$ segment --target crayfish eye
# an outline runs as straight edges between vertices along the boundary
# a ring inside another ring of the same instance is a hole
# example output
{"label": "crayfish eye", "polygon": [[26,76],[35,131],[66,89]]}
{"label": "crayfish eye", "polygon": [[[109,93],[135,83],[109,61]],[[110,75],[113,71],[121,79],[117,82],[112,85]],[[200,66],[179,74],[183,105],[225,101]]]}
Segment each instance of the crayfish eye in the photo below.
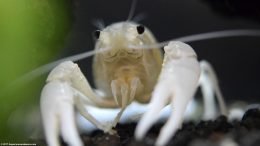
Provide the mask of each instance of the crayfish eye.
{"label": "crayfish eye", "polygon": [[97,30],[93,32],[93,37],[94,35],[95,39],[99,39],[100,35],[101,30],[100,32],[100,30]]}
{"label": "crayfish eye", "polygon": [[136,28],[139,35],[140,33],[140,35],[144,33],[145,29],[146,28],[142,25],[138,25]]}

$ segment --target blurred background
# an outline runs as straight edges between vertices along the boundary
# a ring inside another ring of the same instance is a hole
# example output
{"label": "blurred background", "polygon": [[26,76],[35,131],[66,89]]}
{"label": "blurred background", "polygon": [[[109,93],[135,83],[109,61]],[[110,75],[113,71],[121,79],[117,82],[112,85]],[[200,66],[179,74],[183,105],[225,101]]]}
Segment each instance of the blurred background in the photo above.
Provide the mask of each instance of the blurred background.
{"label": "blurred background", "polygon": [[[35,129],[31,127],[41,127],[38,123],[39,119],[29,114],[35,112],[36,117],[39,116],[38,108],[39,102],[40,92],[47,74],[20,85],[10,84],[26,73],[42,65],[66,56],[93,50],[94,46],[94,40],[91,32],[97,29],[93,24],[98,20],[103,20],[106,26],[112,23],[126,20],[128,16],[132,0],[111,0],[107,1],[101,0],[26,0],[22,1],[16,0],[0,0],[0,109],[0,141],[20,141],[27,137],[27,133],[31,134]],[[163,41],[184,36],[214,31],[233,29],[260,29],[260,6],[257,0],[155,0],[137,0],[137,4],[134,16],[144,16],[140,23],[148,27],[154,34],[158,41]],[[236,100],[244,100],[250,102],[259,102],[260,94],[260,37],[233,37],[231,38],[225,38],[200,41],[189,43],[196,51],[200,60],[204,59],[209,61],[216,70],[219,80],[220,87],[227,101],[232,102]],[[92,58],[88,58],[78,62],[82,70],[93,86],[91,64]],[[30,127],[21,126],[28,122]]]}

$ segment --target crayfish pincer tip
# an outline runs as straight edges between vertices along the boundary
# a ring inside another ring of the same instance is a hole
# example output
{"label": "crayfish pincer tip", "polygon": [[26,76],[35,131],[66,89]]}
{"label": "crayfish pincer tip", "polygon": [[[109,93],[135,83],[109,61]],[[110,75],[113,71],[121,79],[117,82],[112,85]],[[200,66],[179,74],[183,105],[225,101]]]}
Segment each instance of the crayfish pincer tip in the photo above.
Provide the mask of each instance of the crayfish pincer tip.
{"label": "crayfish pincer tip", "polygon": [[144,129],[143,128],[139,126],[141,124],[140,122],[138,126],[137,124],[137,126],[135,131],[135,135],[134,135],[136,140],[139,141],[141,141],[143,138],[145,134]]}

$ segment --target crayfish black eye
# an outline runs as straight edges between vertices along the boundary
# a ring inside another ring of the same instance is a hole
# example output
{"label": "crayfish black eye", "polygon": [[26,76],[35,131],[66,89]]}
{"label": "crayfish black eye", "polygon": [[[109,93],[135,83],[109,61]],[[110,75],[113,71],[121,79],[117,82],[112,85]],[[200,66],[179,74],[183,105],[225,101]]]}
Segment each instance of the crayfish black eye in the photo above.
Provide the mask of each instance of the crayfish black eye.
{"label": "crayfish black eye", "polygon": [[143,34],[145,30],[145,27],[143,25],[139,25],[136,27],[138,34]]}
{"label": "crayfish black eye", "polygon": [[100,35],[100,30],[96,30],[95,32],[94,30],[93,36],[97,39],[99,39]]}

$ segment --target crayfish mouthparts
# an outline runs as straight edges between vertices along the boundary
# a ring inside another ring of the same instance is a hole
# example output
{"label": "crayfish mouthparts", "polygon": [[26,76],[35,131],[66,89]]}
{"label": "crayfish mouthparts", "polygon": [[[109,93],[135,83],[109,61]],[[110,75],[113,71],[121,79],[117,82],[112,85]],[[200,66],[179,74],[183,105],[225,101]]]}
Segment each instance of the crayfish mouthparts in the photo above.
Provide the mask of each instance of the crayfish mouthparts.
{"label": "crayfish mouthparts", "polygon": [[143,92],[143,85],[138,77],[134,77],[130,78],[119,78],[111,81],[111,88],[113,96],[115,101],[119,107],[124,108],[128,105],[134,100],[136,96],[140,95],[141,92]]}

